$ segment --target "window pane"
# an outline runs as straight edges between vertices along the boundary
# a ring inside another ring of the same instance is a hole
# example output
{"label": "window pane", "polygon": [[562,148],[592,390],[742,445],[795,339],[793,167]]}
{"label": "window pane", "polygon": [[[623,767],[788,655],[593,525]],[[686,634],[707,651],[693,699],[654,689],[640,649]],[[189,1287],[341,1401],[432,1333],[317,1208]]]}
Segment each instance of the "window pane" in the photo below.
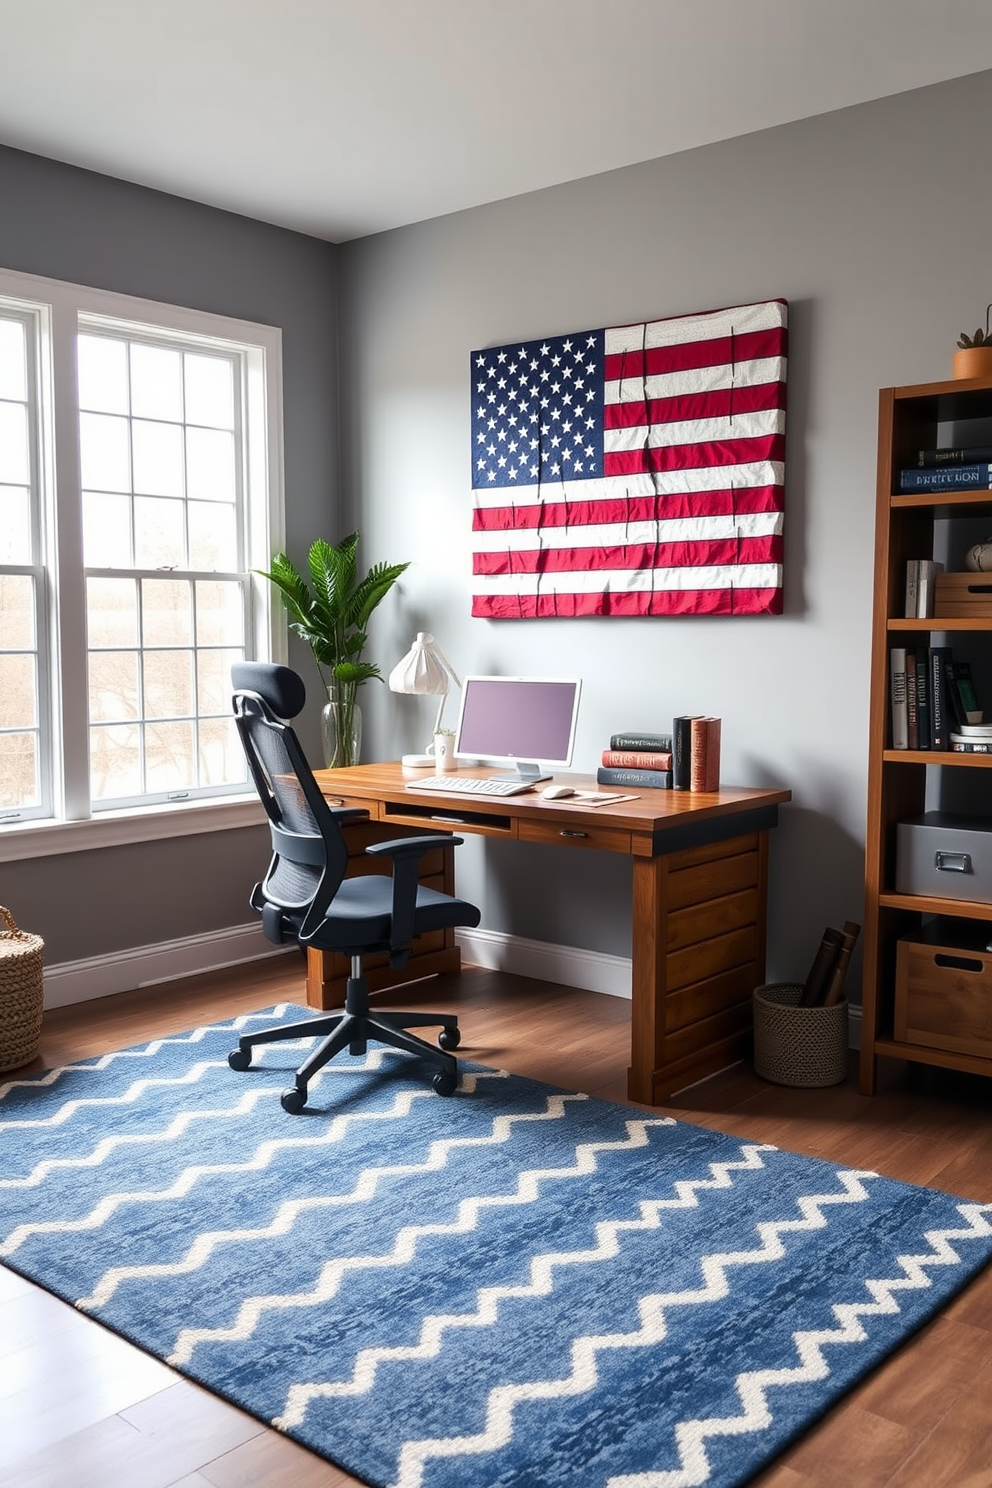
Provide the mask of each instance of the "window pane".
{"label": "window pane", "polygon": [[128,432],[127,419],[100,414],[80,413],[80,452],[82,486],[92,490],[126,492],[131,490]]}
{"label": "window pane", "polygon": [[137,601],[135,581],[131,579],[88,578],[87,583],[87,626],[88,642],[91,648],[136,647],[138,640]]}
{"label": "window pane", "polygon": [[230,719],[214,719],[200,723],[199,732],[200,784],[207,785],[235,784],[247,781],[247,766],[232,716]]}
{"label": "window pane", "polygon": [[200,502],[189,502],[188,507],[188,521],[190,552],[189,564],[191,568],[207,571],[237,571],[239,567],[235,508],[230,506]]}
{"label": "window pane", "polygon": [[140,730],[136,725],[126,726],[95,727],[90,730],[91,769],[91,791],[94,801],[137,796],[142,790],[140,759]]}
{"label": "window pane", "polygon": [[236,662],[244,660],[244,650],[216,649],[197,653],[198,711],[201,716],[208,714],[225,715],[231,711],[232,701],[231,667]]}
{"label": "window pane", "polygon": [[126,343],[120,340],[103,337],[80,335],[77,340],[77,367],[79,407],[84,410],[107,413],[128,414],[128,393]]}
{"label": "window pane", "polygon": [[194,725],[192,721],[149,724],[145,726],[146,770],[146,791],[157,792],[186,789],[196,785],[195,760]]}
{"label": "window pane", "polygon": [[216,501],[233,502],[236,496],[235,479],[234,439],[232,434],[215,430],[188,428],[186,432],[187,462],[187,494],[190,498]]}
{"label": "window pane", "polygon": [[182,430],[175,425],[134,420],[132,424],[134,491],[149,495],[170,496],[183,496]]}
{"label": "window pane", "polygon": [[0,648],[9,650],[18,649],[33,649],[35,645],[34,579],[27,575],[0,575]]}
{"label": "window pane", "polygon": [[199,646],[221,645],[240,646],[244,644],[244,602],[242,585],[235,581],[217,581],[204,580],[196,582],[196,639]]}
{"label": "window pane", "polygon": [[234,423],[234,405],[233,366],[229,361],[188,353],[185,356],[185,414],[187,422],[232,430]]}
{"label": "window pane", "polygon": [[38,723],[37,694],[34,654],[0,654],[0,728],[35,728]]}
{"label": "window pane", "polygon": [[28,564],[31,560],[31,532],[28,488],[19,486],[0,486],[0,563]]}
{"label": "window pane", "polygon": [[163,646],[192,645],[193,637],[191,584],[185,580],[147,580],[142,580],[142,639],[145,646]]}
{"label": "window pane", "polygon": [[24,404],[0,402],[0,482],[25,485],[29,482],[30,476],[27,410]]}
{"label": "window pane", "polygon": [[146,718],[165,718],[188,717],[194,713],[193,698],[193,653],[189,651],[149,651],[144,653],[144,682],[145,714]]}
{"label": "window pane", "polygon": [[0,734],[0,807],[7,809],[19,809],[37,806],[40,802],[40,776],[37,753],[37,736],[33,733]]}
{"label": "window pane", "polygon": [[138,653],[129,651],[111,651],[107,652],[91,652],[89,656],[89,705],[91,722],[115,722],[139,718]]}
{"label": "window pane", "polygon": [[148,569],[184,566],[183,517],[185,504],[176,500],[136,497],[134,503],[135,543],[135,562],[137,567]]}
{"label": "window pane", "polygon": [[[0,398],[27,401],[26,339],[24,324],[18,321],[0,318]],[[215,422],[206,418],[203,422]]]}
{"label": "window pane", "polygon": [[131,382],[132,414],[137,417],[178,421],[182,419],[181,355],[179,351],[131,343]]}
{"label": "window pane", "polygon": [[124,495],[109,495],[101,493],[83,492],[83,528],[84,562],[86,566],[103,568],[130,567],[132,563],[131,534],[131,497]]}

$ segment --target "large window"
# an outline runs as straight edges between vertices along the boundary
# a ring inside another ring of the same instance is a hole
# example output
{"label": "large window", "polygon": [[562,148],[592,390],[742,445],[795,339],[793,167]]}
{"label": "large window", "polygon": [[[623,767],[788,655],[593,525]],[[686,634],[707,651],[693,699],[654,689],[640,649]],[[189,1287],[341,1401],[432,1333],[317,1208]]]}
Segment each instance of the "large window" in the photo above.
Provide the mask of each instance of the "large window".
{"label": "large window", "polygon": [[282,543],[279,332],[0,271],[0,823],[77,821],[230,796],[247,790],[246,773],[230,710],[230,665],[242,656],[281,657],[285,632],[257,573]]}

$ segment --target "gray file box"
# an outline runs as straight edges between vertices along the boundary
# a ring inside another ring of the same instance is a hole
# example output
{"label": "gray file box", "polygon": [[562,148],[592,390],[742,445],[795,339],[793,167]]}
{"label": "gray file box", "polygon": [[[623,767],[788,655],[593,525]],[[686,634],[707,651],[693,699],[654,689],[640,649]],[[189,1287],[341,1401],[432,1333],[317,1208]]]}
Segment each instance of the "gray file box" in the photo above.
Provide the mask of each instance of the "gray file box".
{"label": "gray file box", "polygon": [[930,810],[914,820],[898,823],[895,891],[899,893],[975,902],[992,902],[992,820]]}

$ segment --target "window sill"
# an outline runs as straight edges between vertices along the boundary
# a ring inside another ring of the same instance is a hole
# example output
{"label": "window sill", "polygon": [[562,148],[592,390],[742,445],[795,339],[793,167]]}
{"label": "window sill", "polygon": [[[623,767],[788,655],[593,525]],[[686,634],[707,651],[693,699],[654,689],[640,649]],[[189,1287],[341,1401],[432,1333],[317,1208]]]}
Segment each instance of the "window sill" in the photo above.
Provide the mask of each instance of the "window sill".
{"label": "window sill", "polygon": [[244,795],[217,800],[105,813],[84,821],[31,821],[0,829],[0,863],[234,829],[265,824],[266,816],[256,795]]}

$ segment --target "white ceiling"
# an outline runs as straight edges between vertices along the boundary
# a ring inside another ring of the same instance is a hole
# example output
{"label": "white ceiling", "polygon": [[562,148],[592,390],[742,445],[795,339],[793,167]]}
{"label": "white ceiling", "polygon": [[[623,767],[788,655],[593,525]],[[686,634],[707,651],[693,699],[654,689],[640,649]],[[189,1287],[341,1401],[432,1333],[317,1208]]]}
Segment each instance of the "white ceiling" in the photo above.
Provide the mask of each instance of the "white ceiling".
{"label": "white ceiling", "polygon": [[991,0],[84,0],[0,0],[0,142],[326,238],[341,241],[992,67]]}

